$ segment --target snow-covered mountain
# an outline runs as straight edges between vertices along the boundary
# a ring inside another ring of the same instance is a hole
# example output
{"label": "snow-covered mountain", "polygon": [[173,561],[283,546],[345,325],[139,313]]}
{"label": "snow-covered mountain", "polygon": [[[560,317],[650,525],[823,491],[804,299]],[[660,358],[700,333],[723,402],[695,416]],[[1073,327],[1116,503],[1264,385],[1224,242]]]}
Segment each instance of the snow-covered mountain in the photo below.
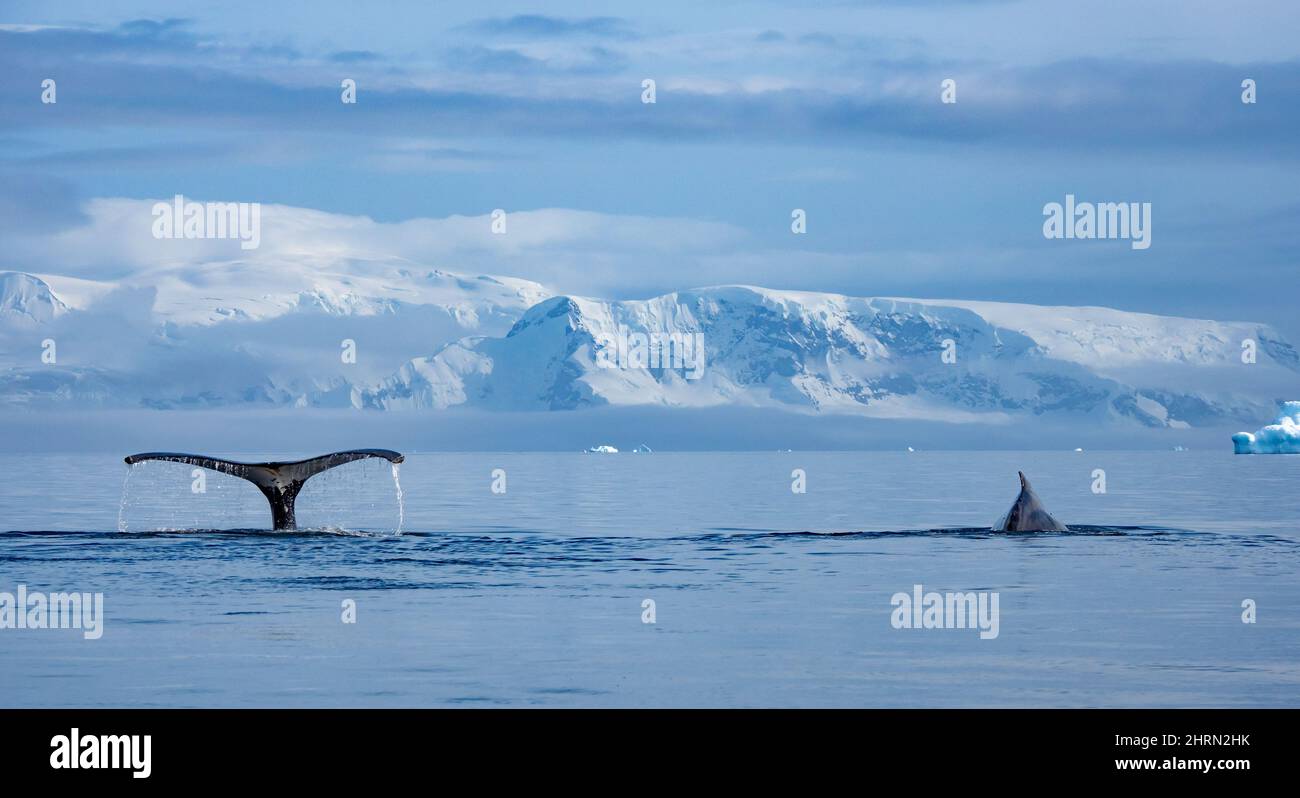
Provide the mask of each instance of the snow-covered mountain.
{"label": "snow-covered mountain", "polygon": [[404,307],[439,307],[463,329],[478,329],[481,323],[503,318],[516,319],[519,311],[552,294],[545,287],[530,281],[511,277],[469,276],[424,267],[399,259],[378,260],[336,259],[303,256],[281,258],[272,269],[261,262],[239,260],[181,264],[137,271],[113,281],[95,281],[61,276],[0,272],[0,294],[5,308],[25,284],[29,292],[75,296],[68,304],[83,310],[122,289],[146,289],[152,292],[149,320],[179,326],[207,326],[235,320],[266,321],[291,315],[316,312],[338,316],[368,316],[390,314]]}
{"label": "snow-covered mountain", "polygon": [[[360,406],[380,408],[442,408],[459,405],[497,410],[565,410],[605,405],[656,405],[673,407],[752,406],[897,418],[1005,422],[1047,414],[1162,427],[1201,426],[1270,413],[1276,397],[1300,387],[1300,355],[1273,330],[1258,324],[1173,318],[1099,308],[1044,307],[1004,303],[867,298],[728,285],[676,293],[642,301],[609,302],[570,296],[554,296],[531,308],[504,337],[475,337],[449,344],[431,356],[414,359],[382,383],[359,394]],[[617,367],[617,355],[636,334],[698,336],[705,353],[705,365],[696,375],[682,363],[670,368]],[[1242,362],[1243,341],[1254,341],[1255,363]]]}
{"label": "snow-covered mountain", "polygon": [[0,272],[0,404],[31,407],[72,406],[185,407],[261,403],[351,406],[353,389],[385,377],[416,354],[469,335],[503,335],[525,310],[552,293],[537,283],[508,277],[466,276],[400,261],[325,260],[287,258],[274,269],[243,261],[180,265],[134,272],[112,282],[12,272]]}
{"label": "snow-covered mountain", "polygon": [[[1276,400],[1299,392],[1300,355],[1266,325],[1165,317],[1100,308],[1050,307],[984,302],[868,298],[735,286],[695,289],[641,301],[609,301],[552,294],[540,284],[514,278],[459,275],[399,261],[289,259],[275,270],[239,261],[157,268],[109,281],[0,272],[0,405],[29,408],[274,406],[397,409],[571,410],[597,406],[746,407],[891,418],[1007,423],[1041,416],[1162,427],[1209,426],[1270,416]],[[684,360],[677,362],[638,361],[636,346],[662,338]],[[1242,362],[1244,341],[1255,350],[1255,363]]]}
{"label": "snow-covered mountain", "polygon": [[50,322],[68,311],[68,306],[54,294],[45,282],[31,275],[14,272],[0,272],[0,324],[17,325],[29,325]]}

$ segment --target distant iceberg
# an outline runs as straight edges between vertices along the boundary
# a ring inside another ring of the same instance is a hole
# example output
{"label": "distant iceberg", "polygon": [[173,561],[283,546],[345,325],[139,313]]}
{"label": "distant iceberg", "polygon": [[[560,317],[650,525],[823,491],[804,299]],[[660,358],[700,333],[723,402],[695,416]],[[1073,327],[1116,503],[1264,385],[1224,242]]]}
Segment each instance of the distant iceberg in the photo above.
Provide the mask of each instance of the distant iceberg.
{"label": "distant iceberg", "polygon": [[618,449],[610,445],[597,445],[584,450],[588,453],[618,453]]}
{"label": "distant iceberg", "polygon": [[649,446],[645,444],[641,444],[633,449],[633,453],[653,453],[653,450]]}
{"label": "distant iceberg", "polygon": [[1263,427],[1254,433],[1240,432],[1232,436],[1235,454],[1300,454],[1300,401],[1287,401],[1282,403],[1274,423]]}

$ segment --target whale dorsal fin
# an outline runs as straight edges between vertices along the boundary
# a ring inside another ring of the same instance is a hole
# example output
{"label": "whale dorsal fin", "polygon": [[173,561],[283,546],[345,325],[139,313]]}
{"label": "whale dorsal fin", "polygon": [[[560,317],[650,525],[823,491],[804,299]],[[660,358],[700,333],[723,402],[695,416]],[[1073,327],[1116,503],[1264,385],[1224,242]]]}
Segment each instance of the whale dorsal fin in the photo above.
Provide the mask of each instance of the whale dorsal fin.
{"label": "whale dorsal fin", "polygon": [[296,528],[294,505],[298,493],[307,479],[326,470],[347,463],[366,458],[381,458],[395,464],[404,462],[404,456],[397,452],[384,449],[359,449],[332,453],[299,461],[247,463],[202,455],[168,452],[149,452],[126,456],[125,461],[128,465],[151,460],[176,462],[205,468],[247,480],[257,486],[270,503],[273,519],[273,528],[277,530],[290,530]]}
{"label": "whale dorsal fin", "polygon": [[1042,504],[1023,472],[1019,470],[1020,491],[1012,506],[993,528],[998,531],[1069,531],[1068,527],[1053,517]]}

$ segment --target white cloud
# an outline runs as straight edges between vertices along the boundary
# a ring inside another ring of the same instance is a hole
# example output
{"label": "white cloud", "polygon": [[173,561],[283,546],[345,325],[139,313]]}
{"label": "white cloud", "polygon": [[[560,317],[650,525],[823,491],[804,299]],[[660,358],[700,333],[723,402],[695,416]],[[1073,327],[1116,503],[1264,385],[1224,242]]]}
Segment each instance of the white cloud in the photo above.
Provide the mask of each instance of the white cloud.
{"label": "white cloud", "polygon": [[[351,260],[405,260],[413,264],[456,271],[524,277],[575,292],[622,284],[639,268],[686,286],[701,281],[697,259],[716,256],[747,246],[747,233],[729,224],[689,219],[610,214],[561,208],[507,211],[505,234],[493,234],[491,214],[413,219],[391,223],[355,216],[284,205],[262,205],[260,247],[244,251],[237,240],[154,239],[152,232],[154,202],[169,200],[102,198],[88,201],[82,209],[89,222],[52,235],[13,235],[7,267],[29,272],[95,279],[112,279],[238,260],[246,267],[272,269],[286,260],[309,260],[325,266]],[[189,200],[254,201],[250,197],[185,198]]]}

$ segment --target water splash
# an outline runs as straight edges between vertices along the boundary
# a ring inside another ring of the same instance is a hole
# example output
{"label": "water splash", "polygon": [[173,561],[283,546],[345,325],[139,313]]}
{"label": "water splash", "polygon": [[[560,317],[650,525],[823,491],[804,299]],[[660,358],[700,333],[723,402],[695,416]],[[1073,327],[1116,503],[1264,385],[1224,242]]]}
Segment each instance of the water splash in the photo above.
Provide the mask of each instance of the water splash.
{"label": "water splash", "polygon": [[119,508],[119,515],[117,523],[117,532],[124,533],[128,532],[125,516],[125,510],[127,505],[129,493],[129,484],[136,467],[135,464],[128,464],[123,484]]}
{"label": "water splash", "polygon": [[391,463],[391,470],[395,487],[399,515],[395,534],[401,534],[404,523],[404,498],[402,488],[400,482],[400,466],[396,463]]}

